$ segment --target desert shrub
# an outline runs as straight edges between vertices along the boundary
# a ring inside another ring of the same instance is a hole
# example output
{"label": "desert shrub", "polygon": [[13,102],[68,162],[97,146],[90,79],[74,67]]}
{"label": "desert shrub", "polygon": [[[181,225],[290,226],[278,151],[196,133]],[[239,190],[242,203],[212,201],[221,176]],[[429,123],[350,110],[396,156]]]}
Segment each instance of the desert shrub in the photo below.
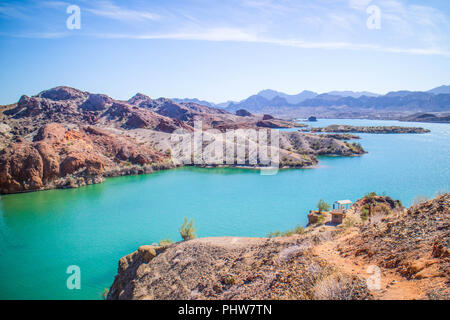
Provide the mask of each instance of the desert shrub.
{"label": "desert shrub", "polygon": [[428,199],[426,196],[420,195],[418,196],[416,196],[413,201],[413,206],[415,206],[423,203],[429,200]]}
{"label": "desert shrub", "polygon": [[317,222],[315,224],[317,225],[321,225],[325,223],[325,218],[324,216],[320,216],[317,218]]}
{"label": "desert shrub", "polygon": [[293,230],[287,230],[289,231],[282,232],[281,236],[282,235],[283,236],[291,236],[295,234],[295,231]]}
{"label": "desert shrub", "polygon": [[363,197],[369,199],[370,199],[378,195],[377,194],[376,192],[370,192],[368,193]]}
{"label": "desert shrub", "polygon": [[315,285],[313,297],[319,300],[350,300],[355,299],[355,295],[359,288],[357,286],[351,279],[345,276],[337,274],[332,274],[321,281]]}
{"label": "desert shrub", "polygon": [[105,301],[106,300],[109,293],[109,289],[108,288],[104,288],[103,292],[102,293],[102,297]]}
{"label": "desert shrub", "polygon": [[346,229],[347,228],[353,227],[356,223],[355,219],[352,217],[347,216],[347,217],[344,218],[343,225]]}
{"label": "desert shrub", "polygon": [[309,242],[304,242],[298,245],[291,246],[282,250],[279,255],[278,258],[280,261],[285,262],[297,256],[301,255],[311,247],[311,243]]}
{"label": "desert shrub", "polygon": [[131,167],[132,165],[133,164],[129,161],[125,161],[123,162],[124,166]]}
{"label": "desert shrub", "polygon": [[224,279],[224,283],[227,285],[232,285],[236,283],[236,282],[235,278],[231,275],[227,275]]}
{"label": "desert shrub", "polygon": [[322,199],[320,199],[317,205],[318,209],[319,209],[319,213],[322,213],[322,211],[326,211],[330,210],[330,205]]}
{"label": "desert shrub", "polygon": [[281,231],[277,230],[278,231],[273,231],[268,234],[267,237],[269,238],[273,238],[282,236],[282,235]]}
{"label": "desert shrub", "polygon": [[301,226],[297,225],[295,229],[294,228],[295,234],[297,234],[301,235],[305,233],[305,228]]}
{"label": "desert shrub", "polygon": [[291,236],[295,234],[301,235],[305,233],[305,230],[303,226],[297,225],[295,228],[284,232],[278,231],[280,230],[270,232],[267,236],[269,238],[273,238],[285,236]]}
{"label": "desert shrub", "polygon": [[384,219],[386,215],[386,213],[382,211],[377,211],[373,213],[370,218],[370,223],[372,224],[376,224]]}
{"label": "desert shrub", "polygon": [[366,221],[368,219],[369,213],[369,207],[370,206],[366,205],[364,207],[363,205],[360,216],[363,221]]}
{"label": "desert shrub", "polygon": [[197,237],[195,233],[197,229],[194,225],[194,222],[192,218],[189,222],[188,218],[185,218],[183,225],[180,227],[179,232],[184,242],[192,239],[194,239]]}
{"label": "desert shrub", "polygon": [[361,144],[357,142],[353,142],[352,145],[353,148],[351,149],[358,151],[362,149],[362,148]]}
{"label": "desert shrub", "polygon": [[165,238],[167,239],[160,240],[159,245],[163,247],[167,246],[173,243],[173,241],[169,238]]}

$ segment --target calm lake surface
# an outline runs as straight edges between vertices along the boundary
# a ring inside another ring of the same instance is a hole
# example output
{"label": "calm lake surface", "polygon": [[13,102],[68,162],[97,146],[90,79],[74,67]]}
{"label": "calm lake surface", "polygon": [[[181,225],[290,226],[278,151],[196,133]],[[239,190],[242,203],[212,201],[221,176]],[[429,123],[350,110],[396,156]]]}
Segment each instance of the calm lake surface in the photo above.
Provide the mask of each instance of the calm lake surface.
{"label": "calm lake surface", "polygon": [[[322,157],[318,168],[282,170],[275,176],[261,176],[258,171],[237,169],[213,169],[183,168],[142,176],[112,178],[102,184],[67,190],[58,190],[1,196],[0,205],[0,299],[100,299],[104,289],[112,284],[119,259],[144,244],[151,244],[167,237],[179,241],[178,228],[186,217],[193,217],[198,228],[197,236],[264,236],[271,231],[290,229],[298,224],[306,225],[308,211],[314,208],[321,197],[328,202],[343,199],[356,200],[369,192],[385,193],[409,206],[417,195],[433,196],[439,191],[449,190],[450,172],[450,124],[405,123],[393,121],[341,120],[320,120],[312,126],[322,126],[333,124],[421,126],[430,129],[432,133],[420,135],[409,134],[389,135],[360,134],[360,142],[369,153],[361,157],[346,158]],[[81,268],[81,290],[68,290],[66,268],[74,264]]]}

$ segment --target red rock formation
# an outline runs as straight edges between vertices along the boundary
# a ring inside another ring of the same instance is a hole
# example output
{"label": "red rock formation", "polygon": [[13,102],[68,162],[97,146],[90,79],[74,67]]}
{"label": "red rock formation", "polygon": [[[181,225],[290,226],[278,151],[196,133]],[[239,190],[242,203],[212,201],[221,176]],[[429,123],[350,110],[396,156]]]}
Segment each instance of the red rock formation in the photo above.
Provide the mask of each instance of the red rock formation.
{"label": "red rock formation", "polygon": [[42,181],[43,173],[43,161],[38,151],[30,144],[24,141],[19,141],[12,144],[9,148],[5,149],[0,152],[0,187],[1,193],[12,193],[27,190],[35,190],[40,189],[43,185]]}
{"label": "red rock formation", "polygon": [[32,143],[19,139],[0,152],[0,194],[13,193],[59,187],[75,187],[81,185],[100,182],[104,174],[111,175],[114,169],[128,167],[132,164],[142,166],[155,163],[159,164],[168,157],[146,146],[137,147],[137,143],[133,139],[115,135],[91,126],[78,131],[66,129],[62,124],[51,123],[39,129]]}

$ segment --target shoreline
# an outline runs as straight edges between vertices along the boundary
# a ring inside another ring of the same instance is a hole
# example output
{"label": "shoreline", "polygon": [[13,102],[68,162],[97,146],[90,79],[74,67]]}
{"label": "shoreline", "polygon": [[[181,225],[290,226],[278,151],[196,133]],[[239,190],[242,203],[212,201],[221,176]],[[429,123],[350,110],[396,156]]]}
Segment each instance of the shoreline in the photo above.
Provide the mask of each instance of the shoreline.
{"label": "shoreline", "polygon": [[[37,190],[26,190],[18,192],[12,193],[0,194],[0,197],[5,196],[12,195],[25,194],[37,192],[42,192],[54,190],[64,190],[77,189],[94,185],[99,185],[110,179],[125,177],[144,176],[150,175],[161,172],[170,171],[186,168],[211,169],[238,169],[251,171],[255,171],[263,169],[268,167],[237,166],[224,165],[218,166],[211,166],[189,165],[183,166],[176,166],[169,168],[164,168],[159,170],[155,170],[151,172],[144,172],[135,174],[131,174],[107,175],[102,177],[102,181],[95,183],[91,183],[74,187],[53,187],[45,188]],[[297,167],[281,167],[277,169],[282,171],[299,169],[300,170],[305,169],[315,169],[320,167],[319,163],[313,166]],[[331,156],[329,157],[343,157],[338,155]],[[345,156],[348,157],[355,157],[361,155],[355,155],[353,156]]]}

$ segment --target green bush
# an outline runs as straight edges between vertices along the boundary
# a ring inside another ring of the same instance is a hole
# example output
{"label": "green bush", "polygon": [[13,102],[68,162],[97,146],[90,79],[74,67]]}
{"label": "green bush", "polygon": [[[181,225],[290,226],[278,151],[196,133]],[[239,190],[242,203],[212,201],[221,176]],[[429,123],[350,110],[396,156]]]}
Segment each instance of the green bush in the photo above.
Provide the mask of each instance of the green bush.
{"label": "green bush", "polygon": [[325,223],[325,218],[324,216],[320,216],[317,218],[317,222],[315,224],[317,225],[321,225]]}
{"label": "green bush", "polygon": [[274,238],[278,237],[291,236],[295,234],[301,235],[305,233],[305,231],[304,227],[297,225],[295,228],[284,232],[279,231],[279,230],[271,232],[266,236],[269,238]]}
{"label": "green bush", "polygon": [[320,199],[317,205],[318,209],[319,209],[319,213],[322,213],[322,211],[326,211],[330,210],[330,205],[326,202],[324,200]]}
{"label": "green bush", "polygon": [[165,238],[167,239],[160,240],[159,245],[163,247],[167,246],[173,243],[173,241],[169,238]]}
{"label": "green bush", "polygon": [[355,219],[349,216],[345,218],[343,222],[343,226],[346,228],[348,228],[353,227],[356,223]]}
{"label": "green bush", "polygon": [[103,300],[106,300],[109,293],[109,289],[108,288],[104,288],[103,293],[102,291],[102,296]]}
{"label": "green bush", "polygon": [[231,275],[227,275],[224,279],[225,284],[228,285],[234,285],[236,282],[235,278]]}
{"label": "green bush", "polygon": [[301,235],[305,233],[305,228],[301,226],[297,225],[295,229],[294,228],[295,234],[297,234]]}
{"label": "green bush", "polygon": [[371,192],[367,194],[363,197],[366,198],[368,198],[369,199],[374,197],[378,195],[377,194],[376,192]]}
{"label": "green bush", "polygon": [[278,231],[273,231],[268,234],[267,237],[269,238],[273,238],[282,236],[282,235],[281,231],[277,230]]}
{"label": "green bush", "polygon": [[194,227],[194,222],[192,218],[190,222],[188,219],[189,218],[185,218],[183,225],[180,227],[179,231],[183,241],[187,241],[193,239],[194,239],[197,237],[195,233],[197,229],[198,228]]}
{"label": "green bush", "polygon": [[369,210],[368,205],[365,205],[362,209],[360,216],[363,221],[366,221],[368,218],[369,214]]}

